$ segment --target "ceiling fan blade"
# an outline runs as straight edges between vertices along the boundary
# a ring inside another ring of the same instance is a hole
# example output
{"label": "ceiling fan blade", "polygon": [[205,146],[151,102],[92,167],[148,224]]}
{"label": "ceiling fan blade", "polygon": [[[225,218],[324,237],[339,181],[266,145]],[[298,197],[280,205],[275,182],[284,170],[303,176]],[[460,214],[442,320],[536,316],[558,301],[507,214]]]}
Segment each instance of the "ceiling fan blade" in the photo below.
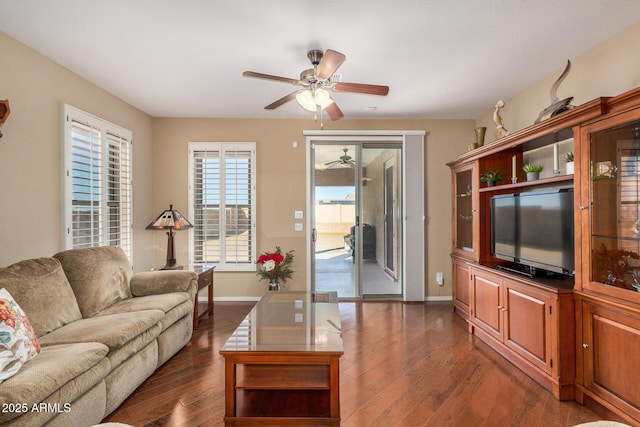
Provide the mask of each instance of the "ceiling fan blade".
{"label": "ceiling fan blade", "polygon": [[271,110],[272,110],[294,99],[299,91],[295,91],[283,97],[264,107],[264,109]]}
{"label": "ceiling fan blade", "polygon": [[345,55],[339,52],[329,49],[328,48],[320,61],[318,65],[316,74],[319,80],[326,80],[330,78],[334,73],[342,64],[345,61],[346,57]]}
{"label": "ceiling fan blade", "polygon": [[272,75],[250,71],[246,71],[241,74],[245,77],[255,78],[262,79],[278,81],[293,84],[297,84],[297,85],[301,84],[300,80]]}
{"label": "ceiling fan blade", "polygon": [[355,83],[341,82],[336,82],[333,86],[334,90],[338,91],[359,93],[375,95],[386,96],[390,90],[388,86]]}
{"label": "ceiling fan blade", "polygon": [[341,119],[343,117],[343,113],[340,109],[335,102],[333,102],[327,106],[324,111],[326,111],[329,116],[333,121]]}

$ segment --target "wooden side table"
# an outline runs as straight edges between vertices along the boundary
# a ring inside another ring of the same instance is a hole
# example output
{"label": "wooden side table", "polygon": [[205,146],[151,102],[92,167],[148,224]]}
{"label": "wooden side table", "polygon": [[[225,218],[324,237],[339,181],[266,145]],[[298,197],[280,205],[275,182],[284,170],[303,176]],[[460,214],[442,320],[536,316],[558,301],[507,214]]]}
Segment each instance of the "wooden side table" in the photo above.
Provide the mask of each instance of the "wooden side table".
{"label": "wooden side table", "polygon": [[199,306],[201,305],[198,300],[198,293],[196,293],[194,304],[193,325],[193,330],[197,329],[199,321],[199,318],[205,315],[213,315],[214,311],[213,293],[214,287],[214,274],[215,266],[209,265],[192,265],[187,267],[198,275],[198,291],[208,286],[208,296],[206,305],[202,304],[204,311],[200,313]]}

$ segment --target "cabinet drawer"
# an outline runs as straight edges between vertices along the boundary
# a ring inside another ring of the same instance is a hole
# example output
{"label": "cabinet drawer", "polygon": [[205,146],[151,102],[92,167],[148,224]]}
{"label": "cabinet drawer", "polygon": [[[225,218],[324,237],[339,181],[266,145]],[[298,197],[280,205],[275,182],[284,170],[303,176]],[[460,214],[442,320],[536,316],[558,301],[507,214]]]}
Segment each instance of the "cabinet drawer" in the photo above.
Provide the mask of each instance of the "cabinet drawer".
{"label": "cabinet drawer", "polygon": [[209,273],[204,273],[199,276],[198,279],[198,288],[201,289],[205,287],[210,285],[213,281],[212,272],[207,272]]}

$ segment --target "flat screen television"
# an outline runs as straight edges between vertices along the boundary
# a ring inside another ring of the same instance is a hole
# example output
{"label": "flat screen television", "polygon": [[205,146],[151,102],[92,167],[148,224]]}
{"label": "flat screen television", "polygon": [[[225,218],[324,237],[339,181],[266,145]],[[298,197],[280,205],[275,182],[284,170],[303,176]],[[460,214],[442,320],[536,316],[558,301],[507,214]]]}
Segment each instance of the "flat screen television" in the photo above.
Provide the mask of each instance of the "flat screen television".
{"label": "flat screen television", "polygon": [[532,276],[549,272],[571,275],[575,274],[574,252],[573,189],[555,189],[536,192],[527,192],[492,196],[490,204],[491,226],[491,253],[493,257],[509,261],[501,267]]}

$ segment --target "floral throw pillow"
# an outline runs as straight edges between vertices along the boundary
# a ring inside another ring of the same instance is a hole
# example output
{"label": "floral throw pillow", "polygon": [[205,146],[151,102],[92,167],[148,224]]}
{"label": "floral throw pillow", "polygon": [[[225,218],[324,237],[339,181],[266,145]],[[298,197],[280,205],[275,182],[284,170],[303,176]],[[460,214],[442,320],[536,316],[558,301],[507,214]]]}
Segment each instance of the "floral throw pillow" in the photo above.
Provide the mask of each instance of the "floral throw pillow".
{"label": "floral throw pillow", "polygon": [[26,315],[6,289],[2,288],[0,291],[0,383],[14,375],[28,361],[40,353],[40,346],[32,327]]}

